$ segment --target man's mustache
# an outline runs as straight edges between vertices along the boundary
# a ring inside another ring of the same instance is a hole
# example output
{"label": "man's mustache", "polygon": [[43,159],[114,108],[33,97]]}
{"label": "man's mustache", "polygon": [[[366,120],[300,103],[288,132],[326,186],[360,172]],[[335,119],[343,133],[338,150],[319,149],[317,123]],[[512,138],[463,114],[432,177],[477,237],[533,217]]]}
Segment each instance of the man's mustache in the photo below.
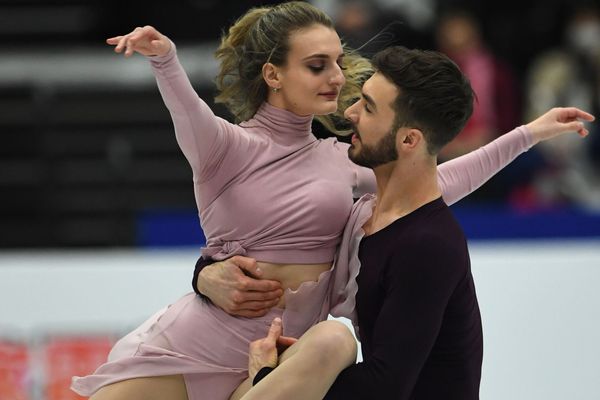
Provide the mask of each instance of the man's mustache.
{"label": "man's mustache", "polygon": [[356,126],[357,125],[351,124],[351,128],[353,133],[357,136],[358,139],[361,139],[361,136]]}

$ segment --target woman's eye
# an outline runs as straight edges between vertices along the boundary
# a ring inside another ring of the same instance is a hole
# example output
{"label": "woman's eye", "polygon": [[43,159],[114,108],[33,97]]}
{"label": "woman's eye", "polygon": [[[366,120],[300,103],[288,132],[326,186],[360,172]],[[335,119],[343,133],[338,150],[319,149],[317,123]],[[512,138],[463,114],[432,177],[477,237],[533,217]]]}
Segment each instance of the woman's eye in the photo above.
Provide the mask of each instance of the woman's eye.
{"label": "woman's eye", "polygon": [[365,103],[364,108],[367,113],[371,113],[371,111],[368,105],[368,104]]}
{"label": "woman's eye", "polygon": [[308,67],[312,72],[317,73],[323,71],[325,67],[324,65],[309,65]]}
{"label": "woman's eye", "polygon": [[337,63],[340,69],[343,70],[347,70],[347,67],[344,66],[342,62],[339,62]]}

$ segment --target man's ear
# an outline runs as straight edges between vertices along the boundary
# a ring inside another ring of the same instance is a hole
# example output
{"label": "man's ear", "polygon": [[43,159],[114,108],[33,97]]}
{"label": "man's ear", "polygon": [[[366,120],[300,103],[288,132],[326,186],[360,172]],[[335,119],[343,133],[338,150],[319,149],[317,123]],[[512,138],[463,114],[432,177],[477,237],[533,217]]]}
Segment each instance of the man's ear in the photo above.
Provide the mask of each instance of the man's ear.
{"label": "man's ear", "polygon": [[265,63],[262,68],[262,74],[263,78],[267,84],[271,89],[275,89],[277,90],[281,89],[281,83],[279,77],[279,71],[278,67],[271,63]]}
{"label": "man's ear", "polygon": [[414,149],[420,145],[424,143],[424,139],[423,134],[419,129],[413,128],[399,128],[400,130],[397,134],[400,143],[398,143],[401,148],[405,150],[410,150]]}

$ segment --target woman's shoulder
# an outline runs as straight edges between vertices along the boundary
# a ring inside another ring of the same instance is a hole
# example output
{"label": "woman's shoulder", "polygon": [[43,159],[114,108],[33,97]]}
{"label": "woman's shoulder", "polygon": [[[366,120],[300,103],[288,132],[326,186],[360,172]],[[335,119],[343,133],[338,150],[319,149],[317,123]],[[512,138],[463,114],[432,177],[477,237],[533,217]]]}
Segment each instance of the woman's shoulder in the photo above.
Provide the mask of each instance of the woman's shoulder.
{"label": "woman's shoulder", "polygon": [[336,137],[330,137],[326,138],[317,139],[317,143],[321,146],[328,148],[347,156],[347,152],[350,145],[347,143],[341,141]]}

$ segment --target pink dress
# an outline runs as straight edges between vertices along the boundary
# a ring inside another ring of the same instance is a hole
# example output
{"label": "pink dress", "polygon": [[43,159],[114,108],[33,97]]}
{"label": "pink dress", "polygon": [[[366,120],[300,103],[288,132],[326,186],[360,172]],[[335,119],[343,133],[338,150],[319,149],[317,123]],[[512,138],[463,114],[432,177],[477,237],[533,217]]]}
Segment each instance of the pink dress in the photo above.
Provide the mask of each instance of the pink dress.
{"label": "pink dress", "polygon": [[[152,67],[164,100],[173,118],[178,142],[192,168],[194,187],[200,220],[208,242],[201,254],[220,260],[235,255],[246,255],[266,262],[296,264],[332,262],[341,241],[355,198],[376,190],[373,171],[354,165],[347,158],[348,145],[333,139],[317,140],[311,132],[312,116],[300,116],[264,103],[252,119],[237,126],[217,117],[196,94],[178,61],[173,45],[171,52],[165,56],[151,58]],[[347,266],[343,266],[332,282],[333,268],[321,274],[317,282],[305,282],[295,291],[287,290],[285,310],[275,308],[266,316],[253,319],[231,316],[192,293],[185,295],[167,308],[160,311],[116,344],[107,361],[90,376],[73,378],[72,389],[83,396],[90,396],[105,385],[131,378],[180,374],[184,377],[189,399],[226,399],[247,376],[248,346],[251,341],[264,337],[274,316],[282,316],[285,335],[299,337],[311,326],[327,318],[330,309],[329,292],[334,283],[337,307],[344,312],[353,306],[347,295],[352,292],[352,287],[341,280],[351,276]],[[453,203],[478,187],[501,168],[530,146],[531,136],[522,128],[505,135],[504,140],[440,166],[440,184],[446,202]]]}

